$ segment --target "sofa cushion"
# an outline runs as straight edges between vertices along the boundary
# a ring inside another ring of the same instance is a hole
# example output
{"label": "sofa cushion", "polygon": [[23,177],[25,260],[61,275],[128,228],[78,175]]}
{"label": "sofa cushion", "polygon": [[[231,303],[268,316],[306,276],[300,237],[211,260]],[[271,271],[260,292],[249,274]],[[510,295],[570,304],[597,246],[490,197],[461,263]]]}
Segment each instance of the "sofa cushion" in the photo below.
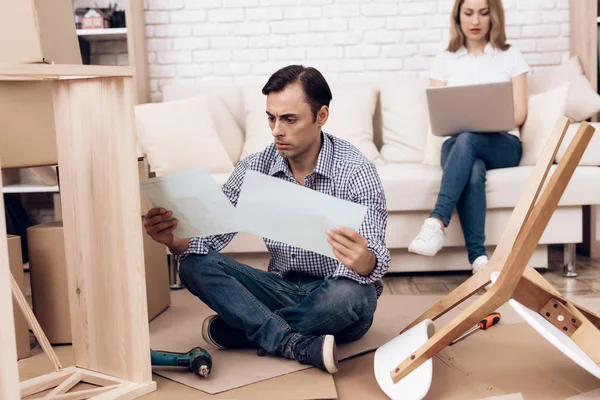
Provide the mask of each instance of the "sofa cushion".
{"label": "sofa cushion", "polygon": [[[426,210],[431,211],[435,205],[441,182],[442,172],[441,168],[415,163],[382,164],[377,166],[386,194],[387,206],[389,211],[411,211]],[[519,167],[491,170],[487,171],[486,197],[488,209],[514,207],[518,200],[534,167],[530,166],[521,166]],[[600,181],[600,167],[580,166],[576,170],[574,175],[561,200],[560,205],[600,204],[600,186],[596,183]],[[551,173],[555,170],[556,166],[552,166]]]}
{"label": "sofa cushion", "polygon": [[[380,159],[379,153],[373,142],[373,120],[377,99],[377,91],[372,85],[364,84],[332,83],[330,87],[333,95],[333,99],[330,105],[331,109],[330,116],[322,130],[347,141],[354,145],[370,160],[377,163]],[[246,117],[246,123],[245,142],[242,150],[241,159],[253,153],[261,151],[273,141],[273,137],[265,112],[266,98],[261,92],[261,87],[249,85],[243,89],[243,98]]]}
{"label": "sofa cushion", "polygon": [[215,124],[219,136],[233,164],[235,164],[239,161],[244,141],[243,125],[244,121],[243,103],[240,92],[237,87],[231,86],[188,86],[170,85],[163,87],[163,102],[167,102],[177,100],[203,95],[209,100],[207,103],[210,114]]}
{"label": "sofa cushion", "polygon": [[539,159],[553,131],[559,117],[564,115],[566,103],[566,99],[570,83],[566,83],[559,87],[543,93],[529,96],[528,101],[528,109],[527,118],[521,129],[521,138],[523,150],[522,157],[519,165],[535,165]]}
{"label": "sofa cushion", "polygon": [[381,85],[381,104],[383,139],[383,145],[381,149],[381,155],[386,163],[399,162],[421,162],[425,153],[426,141],[426,135],[428,131],[429,119],[426,95],[428,84],[428,79],[406,78],[390,79]]}
{"label": "sofa cushion", "polygon": [[323,128],[324,131],[342,139],[346,140],[352,144],[364,155],[373,162],[378,163],[382,163],[381,156],[374,143],[373,122],[373,118],[377,102],[377,89],[371,84],[365,84],[341,82],[334,82],[329,84],[333,97],[330,106],[330,112],[328,120]]}
{"label": "sofa cushion", "polygon": [[[596,130],[591,139],[578,165],[600,166],[600,123],[590,123]],[[582,123],[573,123],[569,126],[555,160],[559,163],[565,155],[567,149],[574,137],[581,124]]]}
{"label": "sofa cushion", "polygon": [[234,167],[217,133],[216,127],[209,112],[206,96],[196,96],[186,99],[161,103],[151,103],[135,106],[135,114],[138,140],[142,150],[147,156],[151,168],[158,176],[181,169],[202,165],[213,173],[232,172]]}
{"label": "sofa cushion", "polygon": [[528,91],[530,95],[544,93],[556,88],[566,83],[571,83],[567,96],[565,112],[565,115],[572,120],[578,122],[588,119],[600,112],[600,97],[591,85],[589,81],[583,73],[578,56],[574,56],[564,63],[558,66],[552,67],[541,73],[528,76]]}

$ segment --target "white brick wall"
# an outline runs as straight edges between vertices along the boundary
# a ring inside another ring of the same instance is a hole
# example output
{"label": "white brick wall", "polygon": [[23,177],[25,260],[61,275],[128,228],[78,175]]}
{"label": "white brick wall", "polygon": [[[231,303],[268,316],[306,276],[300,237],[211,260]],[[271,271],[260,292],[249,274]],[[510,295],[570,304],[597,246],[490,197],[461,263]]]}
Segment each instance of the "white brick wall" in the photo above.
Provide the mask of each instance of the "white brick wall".
{"label": "white brick wall", "polygon": [[128,65],[127,40],[108,40],[106,41],[94,41],[90,42],[90,64],[103,65]]}
{"label": "white brick wall", "polygon": [[[154,101],[161,101],[161,87],[177,81],[189,83],[230,83],[265,82],[269,75],[277,69],[291,63],[301,63],[319,68],[330,81],[379,79],[385,75],[426,76],[435,54],[447,45],[449,18],[453,0],[197,0],[146,0],[146,16],[152,95]],[[522,51],[535,72],[551,65],[559,64],[568,58],[569,42],[569,23],[568,0],[504,0],[508,40]],[[124,57],[109,53],[100,53],[97,57],[108,59]]]}

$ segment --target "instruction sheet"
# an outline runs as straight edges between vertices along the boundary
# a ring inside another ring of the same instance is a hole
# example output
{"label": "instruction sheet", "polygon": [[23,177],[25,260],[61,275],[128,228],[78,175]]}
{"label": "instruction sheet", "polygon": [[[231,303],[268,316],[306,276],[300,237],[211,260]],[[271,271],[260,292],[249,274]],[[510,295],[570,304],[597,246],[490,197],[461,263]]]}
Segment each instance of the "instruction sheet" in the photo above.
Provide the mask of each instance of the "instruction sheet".
{"label": "instruction sheet", "polygon": [[140,185],[147,198],[151,208],[157,208],[161,207],[168,211],[172,211],[173,217],[179,220],[178,226],[174,232],[178,236],[183,238],[208,236],[212,235],[235,232],[240,230],[236,216],[236,209],[218,186],[208,171],[202,166],[197,167],[142,181]]}
{"label": "instruction sheet", "polygon": [[173,217],[179,219],[179,225],[174,234],[182,237],[199,237],[226,233],[243,231],[284,243],[330,257],[335,258],[331,246],[327,241],[326,231],[343,225],[358,232],[368,207],[337,198],[308,188],[251,170],[246,171],[237,206],[234,207],[205,168],[199,167],[146,180],[141,183],[141,189],[145,194],[151,207],[161,207],[173,212]]}
{"label": "instruction sheet", "polygon": [[248,232],[333,258],[335,258],[331,246],[327,241],[326,231],[334,229],[338,226],[344,226],[358,231],[366,213],[368,207],[337,198],[290,182],[253,171],[246,171],[242,188],[237,206],[238,215],[243,219],[243,224]]}

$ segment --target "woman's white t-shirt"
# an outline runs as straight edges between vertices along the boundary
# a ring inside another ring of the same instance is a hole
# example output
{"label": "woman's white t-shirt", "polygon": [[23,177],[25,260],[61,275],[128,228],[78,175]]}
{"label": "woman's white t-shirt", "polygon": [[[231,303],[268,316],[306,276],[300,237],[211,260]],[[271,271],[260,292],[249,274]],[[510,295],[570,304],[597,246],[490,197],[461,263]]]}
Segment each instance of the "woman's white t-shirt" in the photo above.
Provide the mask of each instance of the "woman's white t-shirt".
{"label": "woman's white t-shirt", "polygon": [[[459,86],[511,81],[515,77],[521,74],[529,72],[530,68],[524,59],[520,51],[512,47],[504,51],[495,48],[488,42],[483,53],[477,56],[470,55],[464,46],[453,53],[446,50],[436,56],[430,71],[430,78],[436,79],[443,82],[448,86]],[[508,132],[518,137],[520,131],[516,128]]]}

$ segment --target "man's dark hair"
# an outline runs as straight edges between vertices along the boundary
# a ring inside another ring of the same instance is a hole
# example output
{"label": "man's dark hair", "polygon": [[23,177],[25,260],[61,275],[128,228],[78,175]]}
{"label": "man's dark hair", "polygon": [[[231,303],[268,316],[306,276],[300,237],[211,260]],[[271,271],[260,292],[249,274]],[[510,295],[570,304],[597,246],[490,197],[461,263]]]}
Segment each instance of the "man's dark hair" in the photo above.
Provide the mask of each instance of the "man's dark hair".
{"label": "man's dark hair", "polygon": [[300,83],[306,96],[306,102],[310,105],[313,116],[313,122],[316,121],[317,114],[323,105],[329,106],[332,96],[331,91],[327,82],[321,73],[316,69],[312,67],[305,67],[301,65],[290,65],[276,71],[269,79],[261,91],[265,96],[272,92],[278,93],[282,91],[288,86],[296,82]]}

